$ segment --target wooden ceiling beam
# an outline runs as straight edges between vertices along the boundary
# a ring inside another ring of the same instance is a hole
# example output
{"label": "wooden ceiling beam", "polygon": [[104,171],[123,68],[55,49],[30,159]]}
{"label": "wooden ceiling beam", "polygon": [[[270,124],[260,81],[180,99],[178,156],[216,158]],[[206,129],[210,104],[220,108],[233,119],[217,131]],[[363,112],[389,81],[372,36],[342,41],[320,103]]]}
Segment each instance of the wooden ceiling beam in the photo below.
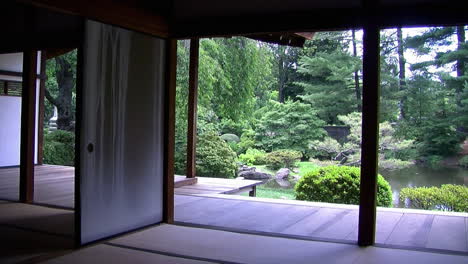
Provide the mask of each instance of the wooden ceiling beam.
{"label": "wooden ceiling beam", "polygon": [[[288,14],[264,15],[234,16],[218,16],[197,18],[182,20],[174,20],[172,26],[171,36],[179,39],[211,37],[224,37],[226,36],[256,34],[267,34],[273,32],[311,32],[337,30],[344,30],[352,28],[362,28],[367,15],[362,8],[341,9],[337,8],[335,9],[326,9],[314,10],[302,13]],[[377,18],[376,23],[382,28],[390,28],[400,26],[426,26],[445,25],[464,24],[468,23],[468,16],[463,7],[455,6],[434,6],[429,6],[405,7],[407,8],[395,7],[377,8],[374,13]]]}
{"label": "wooden ceiling beam", "polygon": [[169,26],[167,18],[154,12],[152,8],[145,8],[136,4],[131,1],[93,0],[68,1],[58,0],[16,0],[19,2],[56,11],[63,13],[84,17],[104,23],[130,29],[158,37],[165,38],[169,37]]}

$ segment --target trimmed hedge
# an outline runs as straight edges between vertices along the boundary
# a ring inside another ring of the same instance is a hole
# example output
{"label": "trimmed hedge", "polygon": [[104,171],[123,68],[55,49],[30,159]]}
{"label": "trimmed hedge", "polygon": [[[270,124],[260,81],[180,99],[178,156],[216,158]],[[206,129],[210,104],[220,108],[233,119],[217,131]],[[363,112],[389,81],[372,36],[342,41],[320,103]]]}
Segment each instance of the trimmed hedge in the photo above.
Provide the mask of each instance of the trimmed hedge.
{"label": "trimmed hedge", "polygon": [[199,136],[197,141],[196,158],[197,159],[196,164],[197,176],[203,176],[225,178],[235,178],[237,171],[236,154],[222,138],[213,132],[208,132]]}
{"label": "trimmed hedge", "polygon": [[75,134],[72,132],[61,130],[57,130],[52,132],[48,133],[44,136],[44,164],[74,166],[75,148],[74,150],[75,142]]}
{"label": "trimmed hedge", "polygon": [[445,184],[440,187],[427,187],[405,188],[401,189],[400,194],[400,201],[404,203],[408,201],[410,207],[419,209],[432,210],[439,210],[461,212],[468,212],[468,187],[461,185]]}
{"label": "trimmed hedge", "polygon": [[281,168],[288,168],[292,169],[295,166],[296,162],[300,161],[300,160],[302,156],[301,152],[292,150],[278,150],[267,154],[266,157],[266,164],[268,168],[272,169],[277,170]]}
{"label": "trimmed hedge", "polygon": [[[315,169],[305,174],[297,183],[295,187],[296,199],[300,200],[322,202],[348,204],[359,204],[360,184],[360,168],[356,167],[342,166],[328,166]],[[377,181],[378,186],[377,195],[377,206],[392,207],[392,192],[389,184],[379,173]]]}

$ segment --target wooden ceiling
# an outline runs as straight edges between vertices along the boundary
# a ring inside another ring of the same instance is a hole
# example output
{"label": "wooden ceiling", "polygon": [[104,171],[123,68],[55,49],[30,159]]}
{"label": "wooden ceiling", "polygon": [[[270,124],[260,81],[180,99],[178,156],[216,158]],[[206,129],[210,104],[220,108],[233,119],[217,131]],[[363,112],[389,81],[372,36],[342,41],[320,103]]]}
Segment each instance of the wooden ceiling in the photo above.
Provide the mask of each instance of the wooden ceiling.
{"label": "wooden ceiling", "polygon": [[359,28],[371,20],[383,27],[457,24],[468,23],[467,13],[464,5],[467,0],[382,0],[378,1],[368,0],[242,0],[231,1],[209,0],[170,0],[164,1],[148,0],[8,0],[1,4],[18,3],[44,8],[127,28],[164,38],[187,38],[244,35],[277,43],[299,45],[304,38],[292,33],[299,32],[312,32],[324,30]]}

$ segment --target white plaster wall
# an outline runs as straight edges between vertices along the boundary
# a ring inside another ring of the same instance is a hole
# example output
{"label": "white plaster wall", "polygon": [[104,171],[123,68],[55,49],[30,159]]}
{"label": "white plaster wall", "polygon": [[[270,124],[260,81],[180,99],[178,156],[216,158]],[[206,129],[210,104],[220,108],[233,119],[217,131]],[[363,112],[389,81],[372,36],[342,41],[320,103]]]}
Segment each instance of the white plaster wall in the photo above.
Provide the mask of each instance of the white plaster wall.
{"label": "white plaster wall", "polygon": [[[7,166],[20,166],[20,147],[21,125],[21,97],[7,96],[0,96],[0,167]],[[17,72],[22,72],[23,57],[23,53],[14,53],[10,54],[0,54],[0,70],[12,71]],[[36,82],[36,106],[35,129],[35,149],[34,162],[37,163],[38,145],[37,146],[38,138],[39,103],[39,89],[40,81],[39,78]],[[5,80],[18,81],[22,81],[22,77],[15,77],[3,75],[0,75],[0,79]],[[37,73],[40,74],[40,51],[38,57]]]}
{"label": "white plaster wall", "polygon": [[4,96],[0,96],[0,167],[7,166],[14,166],[19,165],[20,155],[20,142],[21,112],[21,97]]}

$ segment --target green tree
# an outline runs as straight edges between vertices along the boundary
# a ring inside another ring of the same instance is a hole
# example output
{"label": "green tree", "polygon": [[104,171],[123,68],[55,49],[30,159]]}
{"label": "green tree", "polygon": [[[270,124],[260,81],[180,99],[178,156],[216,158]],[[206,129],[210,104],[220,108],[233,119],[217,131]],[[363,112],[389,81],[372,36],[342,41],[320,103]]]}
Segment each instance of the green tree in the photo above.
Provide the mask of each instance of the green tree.
{"label": "green tree", "polygon": [[258,123],[255,136],[257,145],[266,151],[270,152],[275,150],[284,149],[296,150],[307,156],[307,148],[310,141],[324,138],[325,132],[322,128],[324,122],[318,118],[315,112],[309,104],[299,102],[287,101],[284,104],[272,101],[270,105],[265,108],[260,110],[263,114]]}
{"label": "green tree", "polygon": [[[359,70],[361,66],[361,62],[360,58],[352,55],[348,52],[349,42],[341,39],[333,40],[335,44],[335,48],[316,52],[310,56],[302,56],[299,62],[298,72],[304,76],[307,80],[295,82],[297,85],[303,88],[303,92],[299,97],[306,102],[312,105],[317,112],[318,116],[328,124],[338,124],[340,120],[336,119],[338,115],[345,115],[355,110],[359,106],[355,90],[360,88],[356,86],[355,72]],[[342,37],[344,33],[340,33],[338,36]],[[319,36],[323,38],[329,35]]]}
{"label": "green tree", "polygon": [[74,126],[71,122],[75,120],[75,103],[73,99],[76,97],[76,76],[77,50],[72,51],[56,57],[52,59],[47,60],[46,65],[46,71],[48,78],[46,82],[45,95],[47,100],[46,105],[46,110],[47,114],[45,120],[49,120],[53,113],[53,106],[57,107],[58,116],[57,121],[57,128],[60,130],[73,130]]}

